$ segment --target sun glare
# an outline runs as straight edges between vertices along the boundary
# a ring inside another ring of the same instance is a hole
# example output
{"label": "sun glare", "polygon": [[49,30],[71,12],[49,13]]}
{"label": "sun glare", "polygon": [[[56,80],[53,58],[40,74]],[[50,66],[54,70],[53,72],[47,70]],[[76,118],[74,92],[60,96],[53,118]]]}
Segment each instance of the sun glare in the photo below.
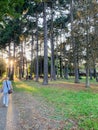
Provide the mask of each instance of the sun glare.
{"label": "sun glare", "polygon": [[8,61],[10,60],[9,59],[5,59],[6,64],[8,64],[9,63],[12,67],[13,63],[13,60]]}
{"label": "sun glare", "polygon": [[12,67],[13,64],[13,61],[11,59],[10,63]]}
{"label": "sun glare", "polygon": [[7,65],[9,60],[7,59],[5,59],[5,60],[5,61]]}

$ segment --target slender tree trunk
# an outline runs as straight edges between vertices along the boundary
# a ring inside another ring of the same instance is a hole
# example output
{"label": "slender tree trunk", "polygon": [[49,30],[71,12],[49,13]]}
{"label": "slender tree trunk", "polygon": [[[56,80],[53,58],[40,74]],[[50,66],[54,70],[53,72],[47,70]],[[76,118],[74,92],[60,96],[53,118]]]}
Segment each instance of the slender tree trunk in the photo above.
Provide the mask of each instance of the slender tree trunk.
{"label": "slender tree trunk", "polygon": [[73,57],[74,63],[73,61],[74,67],[75,81],[75,83],[79,83],[79,79],[78,68],[77,58],[77,54],[75,48],[76,48],[75,41],[73,33],[74,29],[73,28],[73,9],[74,11],[73,6],[73,0],[71,0],[70,5],[71,19],[71,41],[73,48]]}
{"label": "slender tree trunk", "polygon": [[[22,76],[24,79],[25,67],[24,66],[25,66],[24,53],[25,53],[26,40],[25,40],[25,43],[23,44],[23,67],[22,67]],[[25,44],[25,45],[24,45]]]}
{"label": "slender tree trunk", "polygon": [[[63,66],[62,61],[63,63],[62,56],[62,46],[60,46],[60,53],[59,58],[60,70],[60,78],[63,78]],[[62,36],[62,27],[61,25],[61,30],[60,35],[61,33],[60,38],[60,43],[62,43],[62,38],[61,40]]]}
{"label": "slender tree trunk", "polygon": [[15,71],[14,73],[15,69],[15,42],[13,45],[13,59],[12,70],[12,74],[11,79],[14,80],[14,75]]}
{"label": "slender tree trunk", "polygon": [[56,42],[56,46],[57,50],[56,51],[56,74],[58,79],[59,77],[59,70],[58,72],[59,65],[58,67],[59,63],[59,59],[58,52],[59,52],[58,47],[58,37],[57,35]]}
{"label": "slender tree trunk", "polygon": [[[63,70],[63,67],[62,67],[62,58],[60,53],[59,62],[60,62],[60,77],[63,78],[62,71]],[[61,52],[60,52],[61,53]]]}
{"label": "slender tree trunk", "polygon": [[87,88],[90,87],[89,76],[89,69],[87,65],[86,70],[86,86]]}
{"label": "slender tree trunk", "polygon": [[86,14],[85,18],[86,22],[86,31],[85,29],[86,33],[86,86],[87,88],[90,87],[89,74],[89,66],[90,62],[89,61],[89,42],[90,44],[89,35],[89,27],[88,16],[89,18],[88,14],[87,3],[88,5],[87,1],[85,1],[86,9]]}
{"label": "slender tree trunk", "polygon": [[43,84],[46,85],[48,84],[48,53],[47,40],[47,26],[46,15],[46,11],[47,3],[45,2],[43,2],[44,4],[43,19],[44,29],[44,77]]}
{"label": "slender tree trunk", "polygon": [[22,63],[21,61],[22,65],[22,78],[24,78],[24,44],[23,42],[21,48],[22,46],[21,50],[22,48],[21,53]]}
{"label": "slender tree trunk", "polygon": [[36,11],[36,22],[37,26],[36,35],[36,43],[37,41],[36,46],[36,82],[38,82],[39,74],[39,67],[38,54],[38,13]]}
{"label": "slender tree trunk", "polygon": [[53,30],[53,3],[51,1],[51,34],[50,32],[51,36],[51,80],[56,80],[55,71],[55,65],[54,52],[54,40],[53,33],[54,35]]}
{"label": "slender tree trunk", "polygon": [[40,77],[42,77],[43,73],[43,68],[42,70],[43,66],[43,61],[42,63],[43,59],[41,55],[41,42],[40,44],[40,67],[39,65],[40,69]]}
{"label": "slender tree trunk", "polygon": [[20,59],[19,70],[19,79],[21,79],[23,75],[23,45],[24,44],[20,43],[20,57],[21,61]]}
{"label": "slender tree trunk", "polygon": [[28,63],[26,58],[26,81],[28,78]]}
{"label": "slender tree trunk", "polygon": [[65,63],[65,79],[68,79],[68,63]]}
{"label": "slender tree trunk", "polygon": [[34,37],[34,35],[32,31],[32,37],[31,50],[31,61],[30,70],[30,74],[32,78],[33,70],[33,51],[34,39],[33,35]]}
{"label": "slender tree trunk", "polygon": [[98,78],[96,70],[96,65],[94,63],[94,75],[93,73],[95,80],[96,78],[97,83],[98,82]]}
{"label": "slender tree trunk", "polygon": [[8,56],[9,54],[9,58],[8,69],[8,77],[11,78],[11,63],[10,65],[11,61],[11,51],[10,44],[9,42],[9,47],[8,54],[9,52]]}
{"label": "slender tree trunk", "polygon": [[89,38],[88,34],[89,36],[88,31],[87,29],[86,43],[87,44],[86,53],[86,58],[87,56],[86,61],[86,86],[87,88],[90,87],[89,76]]}
{"label": "slender tree trunk", "polygon": [[90,80],[92,80],[92,69],[90,68],[89,70]]}

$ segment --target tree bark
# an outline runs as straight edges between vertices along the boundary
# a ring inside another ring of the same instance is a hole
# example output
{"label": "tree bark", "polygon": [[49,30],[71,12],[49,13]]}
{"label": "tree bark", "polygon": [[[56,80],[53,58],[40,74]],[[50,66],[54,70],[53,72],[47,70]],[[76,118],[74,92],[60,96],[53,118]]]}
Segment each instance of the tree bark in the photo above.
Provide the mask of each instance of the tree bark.
{"label": "tree bark", "polygon": [[74,69],[75,81],[75,83],[79,83],[79,79],[78,68],[77,55],[76,49],[76,45],[73,33],[74,28],[73,30],[73,10],[74,12],[73,5],[73,0],[71,0],[70,5],[71,21],[71,41],[73,48],[73,58],[74,62],[73,60]]}
{"label": "tree bark", "polygon": [[11,66],[10,62],[11,58],[11,51],[10,42],[9,44],[9,50],[8,51],[9,55],[8,53],[9,58],[7,59],[9,59],[8,68],[8,77],[11,78]]}
{"label": "tree bark", "polygon": [[[32,78],[32,74],[33,74],[33,54],[34,52],[33,53],[34,37],[33,36],[34,35],[32,31],[32,43],[31,43],[31,64],[30,64],[30,74]],[[28,73],[27,73],[28,74]],[[27,75],[28,76],[28,75]]]}
{"label": "tree bark", "polygon": [[66,63],[65,66],[64,70],[65,68],[65,73],[64,76],[65,74],[65,79],[69,80],[68,79],[68,63]]}
{"label": "tree bark", "polygon": [[55,65],[54,52],[54,43],[53,30],[53,1],[51,4],[51,29],[50,33],[51,37],[51,80],[56,80],[55,71]]}
{"label": "tree bark", "polygon": [[36,11],[36,22],[37,26],[36,33],[36,82],[38,82],[39,74],[39,67],[38,54],[38,13]]}
{"label": "tree bark", "polygon": [[90,44],[89,35],[89,25],[88,18],[89,16],[88,15],[87,2],[88,1],[85,2],[86,8],[86,14],[85,18],[86,22],[86,29],[85,27],[86,31],[85,29],[86,33],[86,88],[89,88],[90,87],[89,74],[89,63],[90,65],[89,58],[89,42]]}
{"label": "tree bark", "polygon": [[43,18],[44,30],[44,75],[43,84],[46,85],[48,84],[48,53],[47,40],[47,27],[46,14],[46,9],[47,5],[46,2],[43,2],[44,6],[43,14]]}

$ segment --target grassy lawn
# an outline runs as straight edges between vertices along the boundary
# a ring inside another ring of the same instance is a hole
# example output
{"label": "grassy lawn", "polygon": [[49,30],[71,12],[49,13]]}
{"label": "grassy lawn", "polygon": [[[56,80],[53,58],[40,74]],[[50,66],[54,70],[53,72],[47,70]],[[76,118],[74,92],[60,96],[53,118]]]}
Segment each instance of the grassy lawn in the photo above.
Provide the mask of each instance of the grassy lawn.
{"label": "grassy lawn", "polygon": [[[70,76],[68,80],[64,79],[60,79],[60,81],[63,81],[66,82],[64,81],[69,82],[73,83],[74,81],[74,77],[72,75],[71,78]],[[81,83],[84,83],[85,85],[86,81],[86,77],[81,77],[81,79],[79,79],[80,84]],[[92,84],[96,84],[94,85],[98,84],[98,82],[96,82],[96,79],[92,78],[93,79],[89,79],[91,85]]]}
{"label": "grassy lawn", "polygon": [[67,129],[71,129],[71,127],[73,124],[73,122],[77,124],[79,129],[88,130],[98,130],[98,93],[92,91],[92,89],[79,90],[79,91],[71,89],[68,89],[68,87],[63,88],[61,87],[56,87],[57,82],[59,84],[62,82],[60,81],[52,81],[49,85],[45,86],[43,86],[41,82],[27,81],[16,81],[12,84],[14,85],[14,90],[19,92],[23,92],[23,91],[27,92],[31,92],[33,96],[37,96],[42,97],[46,100],[49,105],[53,106],[55,110],[55,114],[52,116],[50,118],[58,120],[69,120],[73,121],[68,124],[66,124],[66,126],[65,130]]}

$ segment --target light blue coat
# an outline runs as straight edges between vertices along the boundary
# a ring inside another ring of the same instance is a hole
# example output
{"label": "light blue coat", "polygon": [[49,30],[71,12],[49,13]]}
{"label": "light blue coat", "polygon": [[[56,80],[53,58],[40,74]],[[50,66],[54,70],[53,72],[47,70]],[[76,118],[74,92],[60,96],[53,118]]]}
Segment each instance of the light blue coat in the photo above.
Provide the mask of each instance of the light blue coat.
{"label": "light blue coat", "polygon": [[[3,81],[3,93],[8,93],[8,90],[11,89],[11,82],[12,81],[7,80]],[[7,81],[7,85],[6,83]],[[8,86],[8,87],[7,88],[7,86]]]}

